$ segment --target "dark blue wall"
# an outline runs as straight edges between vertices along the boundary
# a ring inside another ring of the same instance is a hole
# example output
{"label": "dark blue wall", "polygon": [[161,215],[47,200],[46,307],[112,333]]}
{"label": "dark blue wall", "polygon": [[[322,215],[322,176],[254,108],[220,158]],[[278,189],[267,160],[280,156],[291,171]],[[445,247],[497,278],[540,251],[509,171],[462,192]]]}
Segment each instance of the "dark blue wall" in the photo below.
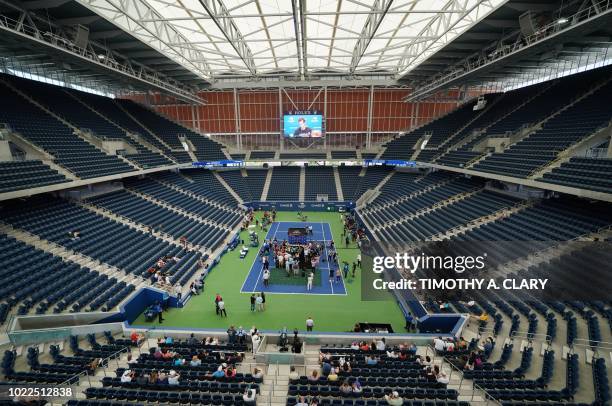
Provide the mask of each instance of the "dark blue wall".
{"label": "dark blue wall", "polygon": [[[124,313],[124,319],[130,323],[131,323],[150,305],[163,300],[163,292],[146,287],[136,293],[121,309],[122,313]],[[170,297],[169,306],[177,306],[176,298]]]}

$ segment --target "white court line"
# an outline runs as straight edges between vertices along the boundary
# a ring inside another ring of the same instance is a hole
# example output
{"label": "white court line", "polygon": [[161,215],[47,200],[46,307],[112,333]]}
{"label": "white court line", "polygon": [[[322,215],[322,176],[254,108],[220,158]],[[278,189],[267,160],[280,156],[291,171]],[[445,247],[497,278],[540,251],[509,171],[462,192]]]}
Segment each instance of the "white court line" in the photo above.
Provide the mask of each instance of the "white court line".
{"label": "white court line", "polygon": [[[343,294],[347,295],[348,293],[348,291],[345,283],[344,276],[343,272],[341,270],[341,282],[343,286],[345,293]],[[328,224],[330,223],[324,223],[328,225],[329,231],[332,238],[333,241],[333,236],[331,228],[332,227]],[[333,285],[332,287],[332,294],[333,292]],[[339,266],[340,268],[340,264],[339,262]],[[324,234],[325,236],[325,233]]]}
{"label": "white court line", "polygon": [[[266,291],[266,295],[308,295],[327,296],[331,295],[340,296],[342,295],[347,296],[348,292],[344,285],[344,281],[342,278],[342,282],[345,289],[345,293],[334,293],[333,288],[333,279],[332,277],[331,288],[332,293],[288,292],[272,292]],[[272,241],[278,232],[278,223],[303,223],[320,224],[322,231],[324,244],[325,254],[327,254],[328,250],[325,237],[325,229],[324,225],[328,225],[330,233],[331,235],[331,228],[328,223],[322,222],[306,222],[284,221],[273,222],[273,227],[276,222],[277,224],[272,238],[268,238],[272,228],[266,233],[265,239]],[[255,293],[257,292],[256,288],[260,279],[261,279],[263,271],[263,265],[255,283],[253,291],[245,291],[244,287],[248,279],[250,272],[258,258],[258,255],[256,255],[250,268],[246,278],[242,285],[240,293]],[[326,270],[329,271],[329,261]]]}
{"label": "white court line", "polygon": [[[325,237],[325,233],[323,229],[323,226],[320,227],[322,227],[323,235],[323,240],[324,244],[325,254],[328,254],[327,242]],[[333,276],[330,281],[331,293],[333,296],[334,292],[333,286],[334,280]],[[331,268],[329,264],[329,256],[328,258],[328,277],[329,275],[329,270],[331,270]]]}
{"label": "white court line", "polygon": [[[244,288],[245,284],[246,284],[254,265],[258,258],[259,248],[257,246],[258,250],[252,263],[250,267],[246,277],[241,288],[240,293],[255,293],[256,291],[257,290],[249,291],[245,291]],[[263,270],[263,265],[261,271],[260,269],[260,274],[254,285],[256,289],[256,287],[260,277]],[[270,233],[271,229],[267,232],[265,239],[267,239],[268,234]]]}
{"label": "white court line", "polygon": [[[259,274],[255,284],[252,293],[256,293],[256,289],[260,279],[262,278],[264,268],[262,262],[262,266]],[[274,239],[276,235],[276,233],[278,229],[278,224],[271,239],[267,237],[269,236],[268,235],[272,230],[272,226],[266,235],[266,240],[270,241]],[[268,265],[270,260],[268,255]],[[274,226],[274,223],[271,225]]]}

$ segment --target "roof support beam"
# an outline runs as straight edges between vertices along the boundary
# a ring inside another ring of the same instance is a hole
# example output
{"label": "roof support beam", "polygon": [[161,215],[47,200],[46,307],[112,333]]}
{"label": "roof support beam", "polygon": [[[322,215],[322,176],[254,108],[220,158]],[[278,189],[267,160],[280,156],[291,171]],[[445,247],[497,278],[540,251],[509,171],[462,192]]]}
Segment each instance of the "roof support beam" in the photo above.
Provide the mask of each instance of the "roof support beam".
{"label": "roof support beam", "polygon": [[352,74],[357,67],[367,48],[392,4],[394,0],[376,0],[372,8],[372,13],[368,15],[360,36],[353,51],[351,62],[349,69],[349,73]]}
{"label": "roof support beam", "polygon": [[46,9],[58,7],[72,0],[33,0],[21,3],[21,6],[26,10]]}
{"label": "roof support beam", "polygon": [[222,0],[199,0],[200,3],[211,17],[219,29],[227,39],[239,56],[251,74],[256,75],[257,73],[256,67],[251,50],[248,46],[247,42],[242,35],[235,22],[231,17],[228,10],[223,3]]}
{"label": "roof support beam", "polygon": [[406,57],[398,64],[398,74],[404,74],[411,68],[437,51],[442,48],[444,44],[453,40],[462,33],[466,31],[481,20],[488,21],[484,18],[508,0],[448,0],[441,11],[445,11],[454,10],[455,14],[446,14],[440,13],[430,20],[426,26],[418,34],[423,35],[436,37],[437,39],[422,42],[414,41],[406,46]]}
{"label": "roof support beam", "polygon": [[[213,78],[212,72],[205,60],[206,55],[195,47],[189,45],[189,39],[175,27],[162,19],[161,14],[153,8],[144,0],[74,0],[138,39],[167,57],[175,61],[202,78],[209,81]],[[158,18],[160,21],[146,23],[145,19]],[[185,47],[178,48],[172,45],[179,42],[184,43]]]}
{"label": "roof support beam", "polygon": [[298,73],[303,80],[307,73],[307,51],[305,23],[301,0],[292,0],[293,23],[298,65]]}
{"label": "roof support beam", "polygon": [[90,32],[89,37],[89,39],[110,39],[121,35],[125,33],[121,30],[108,30],[106,31],[98,31]]}

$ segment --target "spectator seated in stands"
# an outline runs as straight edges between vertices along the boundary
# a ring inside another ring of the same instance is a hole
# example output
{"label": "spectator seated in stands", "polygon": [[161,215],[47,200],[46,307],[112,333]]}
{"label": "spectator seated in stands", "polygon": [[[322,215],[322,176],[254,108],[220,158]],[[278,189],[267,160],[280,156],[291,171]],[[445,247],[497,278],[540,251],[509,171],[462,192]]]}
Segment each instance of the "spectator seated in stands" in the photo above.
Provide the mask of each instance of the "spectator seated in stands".
{"label": "spectator seated in stands", "polygon": [[453,341],[451,340],[446,340],[441,337],[438,337],[433,340],[434,348],[438,353],[450,352],[453,351],[455,346]]}
{"label": "spectator seated in stands", "polygon": [[493,337],[489,336],[482,343],[479,347],[484,353],[486,356],[486,354],[490,354],[493,349],[495,343]]}
{"label": "spectator seated in stands", "polygon": [[443,371],[442,372],[437,364],[433,368],[433,372],[437,382],[444,384],[448,384],[449,382],[449,378]]}
{"label": "spectator seated in stands", "polygon": [[352,393],[352,387],[347,380],[344,380],[339,389],[342,394],[344,395],[348,395]]}
{"label": "spectator seated in stands", "polygon": [[223,370],[223,366],[219,366],[215,372],[211,375],[213,378],[217,378],[217,379],[226,377],[225,376],[225,371]]}
{"label": "spectator seated in stands", "polygon": [[243,401],[246,405],[255,405],[256,401],[256,395],[257,391],[254,389],[250,389],[250,388],[245,391],[245,392],[242,397]]}
{"label": "spectator seated in stands", "polygon": [[328,377],[330,373],[331,373],[333,368],[332,369],[331,363],[327,360],[323,360],[321,366],[321,375],[324,377]]}
{"label": "spectator seated in stands", "polygon": [[252,375],[255,380],[259,380],[263,379],[263,372],[262,370],[258,368],[254,368]]}
{"label": "spectator seated in stands", "polygon": [[144,341],[144,337],[143,335],[138,333],[135,331],[133,331],[130,336],[130,339],[132,343],[134,346],[138,346]]}
{"label": "spectator seated in stands", "polygon": [[124,371],[124,372],[120,379],[122,383],[132,382],[132,380],[136,375],[136,373],[135,372],[128,369]]}
{"label": "spectator seated in stands", "polygon": [[299,375],[294,366],[292,366],[290,367],[289,380],[290,382],[294,382],[299,379],[300,376]]}
{"label": "spectator seated in stands", "polygon": [[388,405],[393,406],[398,406],[403,405],[404,402],[397,391],[393,391],[390,395],[385,395],[384,397]]}
{"label": "spectator seated in stands", "polygon": [[96,370],[100,365],[102,361],[103,360],[99,358],[95,358],[87,367],[87,371],[89,375],[94,375]]}
{"label": "spectator seated in stands", "polygon": [[183,366],[185,363],[185,359],[181,357],[177,354],[176,354],[173,361],[173,365],[176,366]]}
{"label": "spectator seated in stands", "polygon": [[176,371],[172,370],[171,370],[167,378],[168,384],[171,385],[178,385],[179,383],[180,376]]}
{"label": "spectator seated in stands", "polygon": [[418,362],[417,363],[425,368],[431,366],[431,359],[428,355],[423,358],[422,356],[418,355],[417,356],[414,362]]}
{"label": "spectator seated in stands", "polygon": [[313,370],[309,376],[308,377],[308,381],[311,382],[317,382],[319,379],[319,373],[317,370]]}

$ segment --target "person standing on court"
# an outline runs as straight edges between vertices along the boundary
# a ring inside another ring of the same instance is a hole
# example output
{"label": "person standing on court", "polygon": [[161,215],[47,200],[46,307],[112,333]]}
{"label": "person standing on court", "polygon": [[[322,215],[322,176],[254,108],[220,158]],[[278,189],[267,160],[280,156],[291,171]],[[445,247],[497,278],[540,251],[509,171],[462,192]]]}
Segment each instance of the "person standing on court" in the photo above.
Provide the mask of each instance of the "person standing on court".
{"label": "person standing on court", "polygon": [[256,305],[257,311],[262,311],[264,310],[262,305],[263,301],[262,297],[259,295],[257,295],[256,300]]}
{"label": "person standing on court", "polygon": [[314,276],[313,272],[311,272],[308,274],[307,283],[307,291],[308,291],[312,290],[312,288]]}
{"label": "person standing on court", "polygon": [[314,321],[311,316],[307,316],[309,317],[306,320],[306,328],[308,332],[309,332],[313,331],[314,323]]}
{"label": "person standing on court", "polygon": [[268,269],[265,269],[263,273],[263,281],[264,287],[268,287],[269,286],[270,272]]}
{"label": "person standing on court", "polygon": [[255,294],[252,294],[250,298],[250,308],[252,312],[255,311],[256,298]]}
{"label": "person standing on court", "polygon": [[157,302],[154,308],[157,313],[158,317],[158,322],[161,324],[163,321],[163,309],[160,303],[158,302]]}
{"label": "person standing on court", "polygon": [[267,254],[262,257],[263,268],[264,270],[268,270],[269,268],[269,262]]}
{"label": "person standing on court", "polygon": [[266,300],[265,293],[262,291],[260,294],[262,301],[261,305],[262,311],[265,310],[265,306]]}
{"label": "person standing on court", "polygon": [[221,300],[222,302],[222,298],[219,293],[217,293],[215,298],[215,302],[216,314],[219,315],[220,313],[219,305],[218,305]]}
{"label": "person standing on court", "polygon": [[223,300],[221,299],[217,304],[219,311],[219,315],[223,317],[227,317],[227,313],[225,308],[225,304]]}

